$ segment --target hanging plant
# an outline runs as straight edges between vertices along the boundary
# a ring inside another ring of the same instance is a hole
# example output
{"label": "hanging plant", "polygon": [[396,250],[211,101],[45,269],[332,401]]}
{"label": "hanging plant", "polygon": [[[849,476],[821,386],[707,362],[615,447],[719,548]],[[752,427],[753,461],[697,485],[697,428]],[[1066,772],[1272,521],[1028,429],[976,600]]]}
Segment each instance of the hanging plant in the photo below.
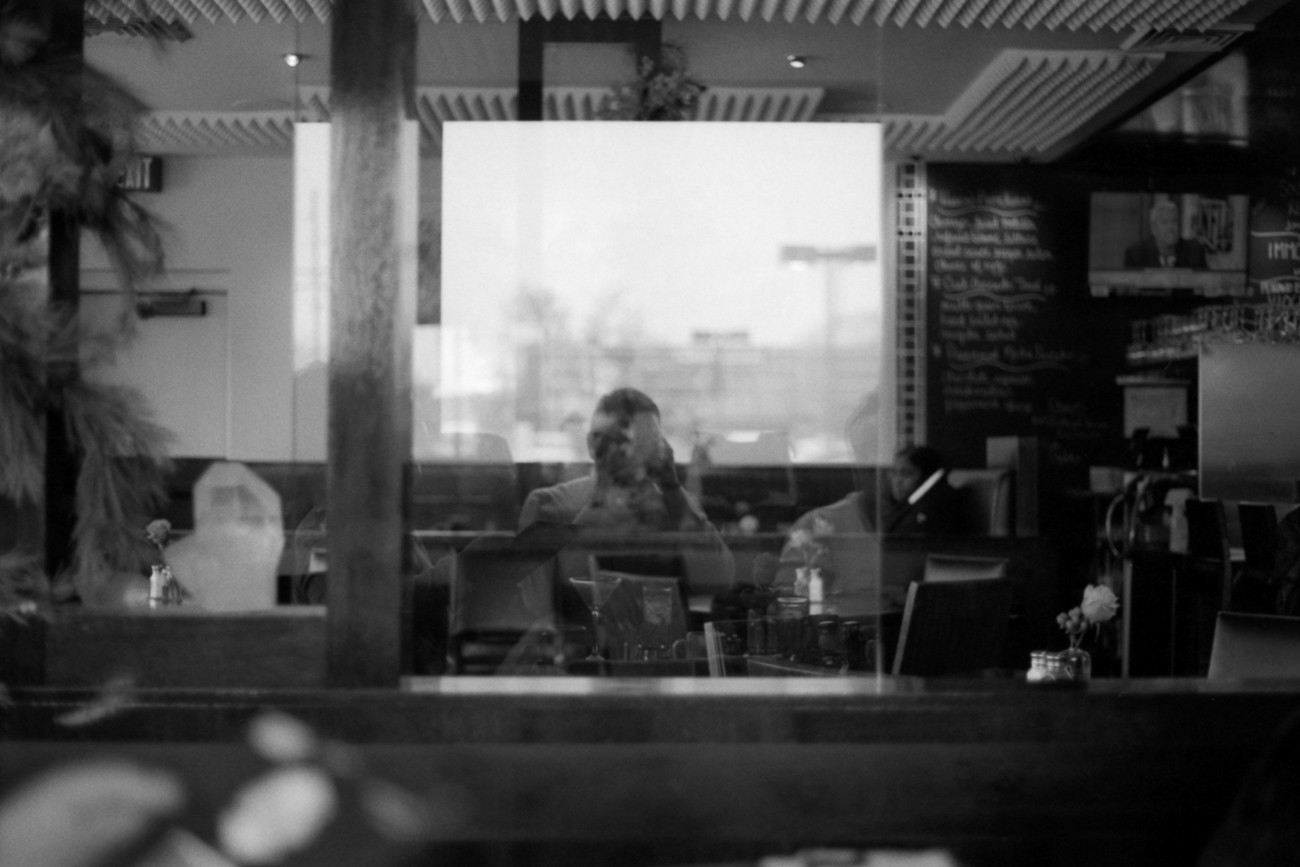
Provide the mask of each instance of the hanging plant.
{"label": "hanging plant", "polygon": [[603,100],[596,116],[609,120],[626,120],[675,121],[688,119],[699,104],[699,100],[706,87],[688,74],[686,53],[681,46],[669,43],[662,45],[658,62],[646,56],[639,60],[637,79],[619,86]]}
{"label": "hanging plant", "polygon": [[[157,222],[117,184],[134,152],[134,131],[143,106],[122,84],[84,64],[79,56],[59,56],[50,45],[50,9],[38,0],[1,0],[0,5],[0,185],[0,496],[32,508],[44,500],[46,415],[56,409],[65,421],[68,442],[80,461],[71,567],[53,580],[53,596],[93,599],[112,574],[139,569],[143,550],[136,530],[162,498],[162,478],[168,467],[166,431],[153,423],[141,396],[129,389],[88,380],[84,372],[111,359],[116,348],[135,331],[135,294],[141,283],[162,270],[163,254]],[[86,229],[100,241],[117,276],[124,298],[113,332],[89,334],[72,312],[48,304],[45,274],[52,220],[68,220],[70,230]],[[49,595],[50,586],[32,587],[30,552],[2,552],[0,566],[0,603],[15,595],[30,599]]]}

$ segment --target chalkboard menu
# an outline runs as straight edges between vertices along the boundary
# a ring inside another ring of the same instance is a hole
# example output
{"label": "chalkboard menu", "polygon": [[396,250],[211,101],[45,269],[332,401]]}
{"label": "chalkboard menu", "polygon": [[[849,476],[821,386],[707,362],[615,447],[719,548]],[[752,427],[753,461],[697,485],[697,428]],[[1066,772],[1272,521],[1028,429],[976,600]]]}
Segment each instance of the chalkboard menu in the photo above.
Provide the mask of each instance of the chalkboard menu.
{"label": "chalkboard menu", "polygon": [[932,165],[927,167],[927,440],[957,466],[983,466],[987,436],[1037,436],[1045,445],[1048,461],[1082,479],[1089,464],[1106,462],[1122,440],[1122,397],[1115,381],[1124,361],[1124,321],[1105,299],[1089,298],[1087,279],[1088,183],[1060,173],[1048,174],[1026,167]]}

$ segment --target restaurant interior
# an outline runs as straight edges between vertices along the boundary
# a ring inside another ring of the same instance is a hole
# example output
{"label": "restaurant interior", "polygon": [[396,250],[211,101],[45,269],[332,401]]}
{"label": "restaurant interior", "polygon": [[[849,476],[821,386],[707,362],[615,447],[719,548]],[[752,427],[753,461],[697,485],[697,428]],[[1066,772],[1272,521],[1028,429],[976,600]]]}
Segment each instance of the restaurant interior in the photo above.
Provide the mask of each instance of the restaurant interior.
{"label": "restaurant interior", "polygon": [[0,865],[762,865],[1250,865],[1300,862],[1293,818],[1300,793],[1300,323],[1300,4],[1276,0],[10,0],[0,18]]}

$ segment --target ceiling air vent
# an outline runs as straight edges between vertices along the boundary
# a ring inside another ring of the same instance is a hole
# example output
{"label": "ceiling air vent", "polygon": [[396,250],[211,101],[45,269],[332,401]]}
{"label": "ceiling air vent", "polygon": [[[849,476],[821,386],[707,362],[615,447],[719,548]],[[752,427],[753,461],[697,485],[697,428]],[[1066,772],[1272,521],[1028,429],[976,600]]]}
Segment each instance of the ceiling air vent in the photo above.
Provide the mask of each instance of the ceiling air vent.
{"label": "ceiling air vent", "polygon": [[1131,52],[1174,52],[1217,53],[1224,51],[1243,34],[1238,30],[1217,29],[1202,31],[1148,28],[1137,31],[1122,43],[1121,49]]}

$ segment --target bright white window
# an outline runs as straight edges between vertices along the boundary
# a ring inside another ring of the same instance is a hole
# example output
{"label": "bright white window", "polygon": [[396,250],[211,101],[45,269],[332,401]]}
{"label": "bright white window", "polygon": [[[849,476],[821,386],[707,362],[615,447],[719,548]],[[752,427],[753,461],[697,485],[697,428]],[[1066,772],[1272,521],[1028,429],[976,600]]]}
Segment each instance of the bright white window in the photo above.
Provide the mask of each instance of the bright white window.
{"label": "bright white window", "polygon": [[482,433],[503,438],[516,461],[586,460],[582,436],[597,396],[622,384],[640,388],[660,403],[668,436],[681,460],[706,449],[714,463],[831,462],[875,459],[880,427],[883,330],[881,146],[878,126],[862,124],[651,123],[447,123],[444,128],[441,324],[416,329],[416,456],[441,436]]}

